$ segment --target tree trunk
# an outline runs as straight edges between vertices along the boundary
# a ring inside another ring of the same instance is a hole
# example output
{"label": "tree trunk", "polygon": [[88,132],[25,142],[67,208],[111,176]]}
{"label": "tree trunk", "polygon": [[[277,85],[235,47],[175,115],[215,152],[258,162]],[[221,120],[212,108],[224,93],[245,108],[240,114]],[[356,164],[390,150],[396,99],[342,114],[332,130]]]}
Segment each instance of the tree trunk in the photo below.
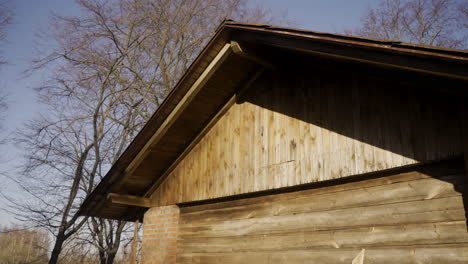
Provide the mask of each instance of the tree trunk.
{"label": "tree trunk", "polygon": [[99,254],[100,264],[106,264],[107,262],[106,256],[104,251],[100,250],[99,249]]}
{"label": "tree trunk", "polygon": [[115,257],[117,252],[115,251],[116,252],[109,253],[108,257],[107,262],[106,264],[113,264]]}
{"label": "tree trunk", "polygon": [[57,264],[60,253],[61,253],[63,244],[65,239],[64,240],[64,236],[61,230],[60,230],[58,235],[55,241],[54,247],[50,257],[49,264]]}

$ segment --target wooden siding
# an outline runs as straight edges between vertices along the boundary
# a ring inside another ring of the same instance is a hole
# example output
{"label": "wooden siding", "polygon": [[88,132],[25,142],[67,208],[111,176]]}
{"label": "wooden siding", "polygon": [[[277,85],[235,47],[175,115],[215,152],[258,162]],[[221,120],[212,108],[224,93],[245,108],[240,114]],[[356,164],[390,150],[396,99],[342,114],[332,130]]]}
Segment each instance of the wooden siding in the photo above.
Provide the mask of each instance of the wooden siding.
{"label": "wooden siding", "polygon": [[468,263],[468,237],[462,191],[467,186],[462,161],[441,162],[436,165],[419,167],[396,174],[364,179],[358,181],[301,191],[181,208],[178,241],[177,263],[227,263],[291,264],[300,263],[351,263],[361,249],[365,249],[364,264],[381,263]]}
{"label": "wooden siding", "polygon": [[[215,198],[322,181],[388,169],[426,161],[445,159],[463,153],[461,131],[464,107],[457,98],[440,92],[436,93],[428,88],[373,78],[368,73],[312,68],[309,72],[266,71],[253,85],[185,156],[169,174],[151,197],[158,205],[166,205]],[[385,78],[392,80],[391,74]]]}

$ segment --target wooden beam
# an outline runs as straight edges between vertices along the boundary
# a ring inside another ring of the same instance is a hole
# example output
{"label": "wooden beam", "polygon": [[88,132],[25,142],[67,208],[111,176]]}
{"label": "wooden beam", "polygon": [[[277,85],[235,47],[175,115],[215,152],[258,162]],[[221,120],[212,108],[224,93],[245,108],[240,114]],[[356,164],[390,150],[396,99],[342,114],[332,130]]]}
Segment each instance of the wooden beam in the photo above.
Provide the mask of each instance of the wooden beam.
{"label": "wooden beam", "polygon": [[255,32],[241,32],[235,38],[246,43],[260,44],[320,56],[380,66],[399,69],[445,77],[467,81],[468,77],[466,73],[466,61],[459,61],[449,57],[445,57],[434,59],[434,56],[429,56],[409,51],[404,52],[402,50],[381,45],[366,46],[355,43],[340,43],[336,41],[329,41],[322,39],[311,39],[294,36],[284,36],[277,34],[259,34]]}
{"label": "wooden beam", "polygon": [[263,66],[270,69],[276,69],[276,68],[273,63],[272,64],[269,60],[258,54],[255,54],[255,52],[251,51],[247,48],[245,46],[241,47],[239,43],[235,41],[231,41],[231,46],[232,50],[235,54],[245,58]]}
{"label": "wooden beam", "polygon": [[149,208],[152,207],[151,200],[151,199],[135,196],[129,195],[125,195],[113,193],[109,193],[107,197],[108,200],[112,203],[126,205]]}
{"label": "wooden beam", "polygon": [[130,264],[137,264],[137,254],[138,238],[138,234],[139,220],[137,219],[134,224],[134,234],[132,243],[130,260]]}
{"label": "wooden beam", "polygon": [[159,128],[145,145],[139,152],[126,169],[122,178],[115,188],[120,188],[125,181],[136,169],[147,156],[151,147],[158,142],[181,114],[215,72],[232,52],[230,43],[227,43],[220,51],[187,92],[185,95],[165,120]]}
{"label": "wooden beam", "polygon": [[260,69],[256,71],[256,72],[247,82],[244,86],[236,92],[237,102],[242,102],[245,94],[250,88],[252,85],[265,70],[264,66],[263,68],[262,66]]}

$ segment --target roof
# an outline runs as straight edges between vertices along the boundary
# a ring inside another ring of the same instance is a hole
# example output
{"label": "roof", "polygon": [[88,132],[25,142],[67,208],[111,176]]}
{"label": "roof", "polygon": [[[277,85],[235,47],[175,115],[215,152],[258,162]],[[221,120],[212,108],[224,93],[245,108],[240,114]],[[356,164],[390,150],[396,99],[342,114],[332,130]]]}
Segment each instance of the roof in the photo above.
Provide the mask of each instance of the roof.
{"label": "roof", "polygon": [[[83,203],[80,209],[79,214],[131,221],[140,218],[145,210],[138,207],[110,203],[107,199],[109,193],[149,197],[184,151],[210,121],[251,76],[262,67],[268,67],[278,54],[292,52],[316,57],[362,64],[448,79],[466,84],[468,80],[468,51],[448,49],[391,41],[348,36],[264,25],[239,23],[227,20],[220,25],[212,38],[153,115],[94,190]],[[241,43],[238,51],[231,43]]]}

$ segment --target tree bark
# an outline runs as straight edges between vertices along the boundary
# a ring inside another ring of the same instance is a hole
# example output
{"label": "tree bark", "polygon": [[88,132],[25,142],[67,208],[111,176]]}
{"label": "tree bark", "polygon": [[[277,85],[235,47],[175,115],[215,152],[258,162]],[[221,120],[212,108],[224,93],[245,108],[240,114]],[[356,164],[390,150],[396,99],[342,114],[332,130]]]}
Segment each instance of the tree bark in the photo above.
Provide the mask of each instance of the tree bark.
{"label": "tree bark", "polygon": [[54,247],[50,257],[49,264],[57,264],[59,256],[62,250],[63,244],[65,240],[64,237],[63,233],[60,229],[59,233],[60,232],[56,238],[54,245]]}

